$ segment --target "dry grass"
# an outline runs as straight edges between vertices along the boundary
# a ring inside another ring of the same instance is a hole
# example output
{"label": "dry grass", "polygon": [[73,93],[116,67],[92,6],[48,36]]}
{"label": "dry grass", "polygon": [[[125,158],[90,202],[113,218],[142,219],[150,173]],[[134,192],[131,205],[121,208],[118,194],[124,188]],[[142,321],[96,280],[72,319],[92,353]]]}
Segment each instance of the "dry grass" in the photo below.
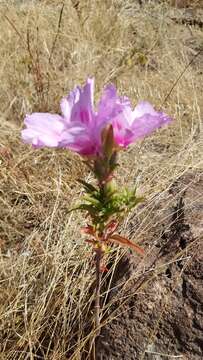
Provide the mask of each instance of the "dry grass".
{"label": "dry grass", "polygon": [[[96,77],[97,95],[106,82],[113,81],[121,92],[131,97],[134,104],[140,99],[147,99],[160,106],[174,81],[191,58],[203,46],[201,29],[181,26],[170,19],[174,12],[166,3],[149,2],[141,10],[135,1],[82,0],[77,2],[66,0],[56,44],[50,61],[50,54],[57,32],[61,1],[28,2],[18,6],[12,1],[0,4],[0,73],[1,77],[0,92],[0,232],[0,270],[1,274],[0,311],[0,359],[80,359],[90,335],[93,275],[92,256],[80,235],[80,224],[85,221],[80,214],[67,214],[67,210],[76,202],[81,191],[74,181],[86,171],[78,157],[66,151],[39,150],[35,151],[21,143],[20,136],[24,114],[31,111],[59,111],[59,99],[76,84],[83,83],[88,75]],[[145,207],[137,210],[134,216],[137,227],[130,236],[140,242],[154,225],[156,217],[154,213],[154,196],[163,198],[174,180],[189,169],[194,172],[202,168],[202,157],[200,137],[202,128],[201,120],[203,108],[202,97],[202,53],[178,83],[167,102],[162,107],[176,119],[172,125],[131,148],[121,156],[122,169],[117,173],[120,184],[137,182],[139,191],[144,193],[148,199]],[[123,231],[128,232],[128,218],[123,226]],[[115,251],[111,254],[117,259],[119,253]],[[171,200],[166,198],[166,209]]]}

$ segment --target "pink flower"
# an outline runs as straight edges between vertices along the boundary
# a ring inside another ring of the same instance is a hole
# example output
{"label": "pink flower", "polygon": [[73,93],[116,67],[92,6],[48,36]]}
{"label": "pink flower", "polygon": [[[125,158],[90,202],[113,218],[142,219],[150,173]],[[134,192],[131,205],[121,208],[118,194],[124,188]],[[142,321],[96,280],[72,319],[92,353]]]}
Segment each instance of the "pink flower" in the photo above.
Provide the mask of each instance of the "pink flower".
{"label": "pink flower", "polygon": [[161,112],[157,112],[153,109],[152,105],[145,101],[141,102],[132,110],[130,102],[127,97],[118,97],[116,89],[113,85],[107,85],[104,90],[98,105],[98,111],[94,110],[93,100],[94,94],[94,79],[88,79],[84,87],[77,87],[66,97],[61,100],[61,109],[62,115],[45,113],[35,113],[26,116],[25,121],[26,128],[22,132],[22,137],[25,143],[29,143],[38,148],[43,147],[62,147],[67,148],[86,156],[99,154],[101,151],[101,133],[106,125],[112,124],[114,132],[115,142],[120,146],[124,148],[138,139],[147,136],[157,129],[171,121],[170,117]]}

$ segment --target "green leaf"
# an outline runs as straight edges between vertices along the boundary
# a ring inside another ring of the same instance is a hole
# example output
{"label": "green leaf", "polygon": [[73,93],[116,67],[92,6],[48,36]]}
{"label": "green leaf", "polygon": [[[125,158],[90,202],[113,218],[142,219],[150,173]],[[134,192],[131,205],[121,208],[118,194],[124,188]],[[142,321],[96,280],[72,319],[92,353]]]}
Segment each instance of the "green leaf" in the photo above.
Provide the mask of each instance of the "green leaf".
{"label": "green leaf", "polygon": [[77,181],[82,184],[86,191],[86,192],[90,193],[94,192],[98,192],[98,189],[91,184],[86,182],[86,181],[79,179]]}
{"label": "green leaf", "polygon": [[78,209],[76,210],[80,210],[87,211],[91,216],[95,217],[95,208],[91,205],[86,204],[82,204],[76,208]]}
{"label": "green leaf", "polygon": [[67,211],[68,214],[74,211],[81,210],[81,206],[80,205]]}
{"label": "green leaf", "polygon": [[101,207],[102,205],[100,201],[92,196],[86,195],[87,196],[83,196],[83,200],[89,202],[91,204],[95,205],[97,207]]}

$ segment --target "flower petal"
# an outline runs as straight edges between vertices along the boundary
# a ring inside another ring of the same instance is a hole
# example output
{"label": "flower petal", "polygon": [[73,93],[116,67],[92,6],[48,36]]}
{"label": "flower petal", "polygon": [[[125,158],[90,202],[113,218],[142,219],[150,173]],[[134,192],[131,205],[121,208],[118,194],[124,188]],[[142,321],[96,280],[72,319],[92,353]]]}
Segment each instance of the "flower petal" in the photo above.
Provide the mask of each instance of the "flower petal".
{"label": "flower petal", "polygon": [[126,105],[123,109],[112,121],[114,133],[115,140],[118,145],[122,147],[126,147],[138,139],[146,136],[152,133],[153,131],[170,122],[172,119],[165,114],[161,112],[156,112],[151,104],[144,101],[139,103],[136,107],[134,111],[131,110],[130,106]]}
{"label": "flower petal", "polygon": [[74,104],[78,102],[80,97],[80,92],[78,88],[77,88],[70,92],[70,94],[66,97],[64,97],[61,101],[60,105],[61,107],[61,111],[67,123],[68,122],[69,122],[71,118],[71,114]]}
{"label": "flower petal", "polygon": [[115,141],[119,146],[124,147],[128,146],[132,141],[134,133],[133,132],[131,128],[131,124],[132,112],[131,108],[129,106],[125,106],[122,112],[117,115],[112,121],[113,128]]}
{"label": "flower petal", "polygon": [[118,96],[115,86],[111,84],[106,86],[102,94],[98,107],[98,112],[94,112],[93,104],[94,88],[94,79],[88,78],[84,87],[77,87],[66,97],[61,100],[61,108],[62,116],[45,113],[34,113],[26,117],[25,121],[26,129],[22,131],[22,136],[24,141],[31,144],[36,147],[41,147],[45,146],[54,147],[65,147],[84,155],[94,155],[101,154],[102,150],[102,144],[101,137],[103,129],[108,125],[112,124],[115,143],[122,147],[126,147],[130,144],[138,139],[148,135],[161,126],[170,122],[171,120],[167,115],[161,112],[156,112],[151,104],[145,101],[139,103],[133,111],[130,102],[128,98]]}
{"label": "flower petal", "polygon": [[63,122],[63,118],[57,114],[41,113],[34,113],[30,115],[27,115],[24,122],[27,128],[21,131],[22,137],[25,143],[29,143],[36,147],[45,147],[43,146],[55,147],[59,146],[61,136],[65,127]]}
{"label": "flower petal", "polygon": [[92,79],[88,79],[84,87],[83,88],[79,88],[80,94],[80,98],[73,108],[73,110],[71,120],[73,121],[77,121],[87,126],[88,126],[92,125],[93,119],[93,100],[94,84],[94,80]]}
{"label": "flower petal", "polygon": [[173,120],[163,112],[156,112],[150,103],[146,102],[142,102],[137,105],[137,106],[133,112],[134,118],[134,120],[132,124],[132,130],[134,134],[133,139],[134,142],[137,139],[142,138],[150,134],[157,129],[171,122]]}
{"label": "flower petal", "polygon": [[66,97],[62,99],[60,104],[62,113],[67,124],[72,126],[74,122],[74,124],[83,124],[88,126],[92,123],[94,115],[93,112],[93,106],[94,86],[94,79],[89,78],[83,88],[77,87]]}
{"label": "flower petal", "polygon": [[86,130],[86,128],[78,126],[73,126],[73,127],[65,129],[61,136],[60,146],[71,150],[77,152],[82,155],[95,155],[98,150],[98,144],[91,135],[91,133]]}
{"label": "flower petal", "polygon": [[133,112],[133,118],[136,119],[134,118],[139,118],[146,114],[157,115],[157,113],[154,109],[153,107],[149,102],[145,101],[140,101],[135,108]]}
{"label": "flower petal", "polygon": [[108,84],[105,88],[98,106],[98,117],[102,122],[106,124],[107,123],[111,120],[118,114],[127,106],[130,106],[130,102],[128,98],[126,97],[119,97],[117,94],[116,87],[112,84]]}

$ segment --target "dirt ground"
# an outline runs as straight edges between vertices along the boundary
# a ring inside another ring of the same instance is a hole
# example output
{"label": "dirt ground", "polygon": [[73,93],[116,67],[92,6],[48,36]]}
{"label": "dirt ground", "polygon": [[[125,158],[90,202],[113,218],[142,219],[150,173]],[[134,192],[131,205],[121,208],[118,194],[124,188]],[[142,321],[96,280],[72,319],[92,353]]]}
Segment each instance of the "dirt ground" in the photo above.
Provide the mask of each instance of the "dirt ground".
{"label": "dirt ground", "polygon": [[[174,199],[165,219],[159,218],[160,224],[164,230],[159,239],[156,228],[147,242],[151,242],[151,237],[155,240],[156,246],[150,250],[143,262],[139,263],[136,257],[129,253],[122,258],[116,269],[111,286],[114,290],[110,293],[108,301],[112,305],[110,309],[114,318],[111,323],[103,327],[101,335],[97,345],[97,359],[139,359],[159,360],[167,358],[173,359],[178,358],[186,360],[199,360],[203,358],[203,290],[202,286],[203,274],[203,250],[200,244],[203,227],[203,202],[200,197],[203,189],[203,175],[190,173],[177,180],[169,191],[169,196]],[[164,205],[160,202],[157,206],[157,210]],[[122,283],[127,283],[123,288]],[[178,192],[178,198],[174,197]],[[114,303],[114,297],[118,298]]]}

